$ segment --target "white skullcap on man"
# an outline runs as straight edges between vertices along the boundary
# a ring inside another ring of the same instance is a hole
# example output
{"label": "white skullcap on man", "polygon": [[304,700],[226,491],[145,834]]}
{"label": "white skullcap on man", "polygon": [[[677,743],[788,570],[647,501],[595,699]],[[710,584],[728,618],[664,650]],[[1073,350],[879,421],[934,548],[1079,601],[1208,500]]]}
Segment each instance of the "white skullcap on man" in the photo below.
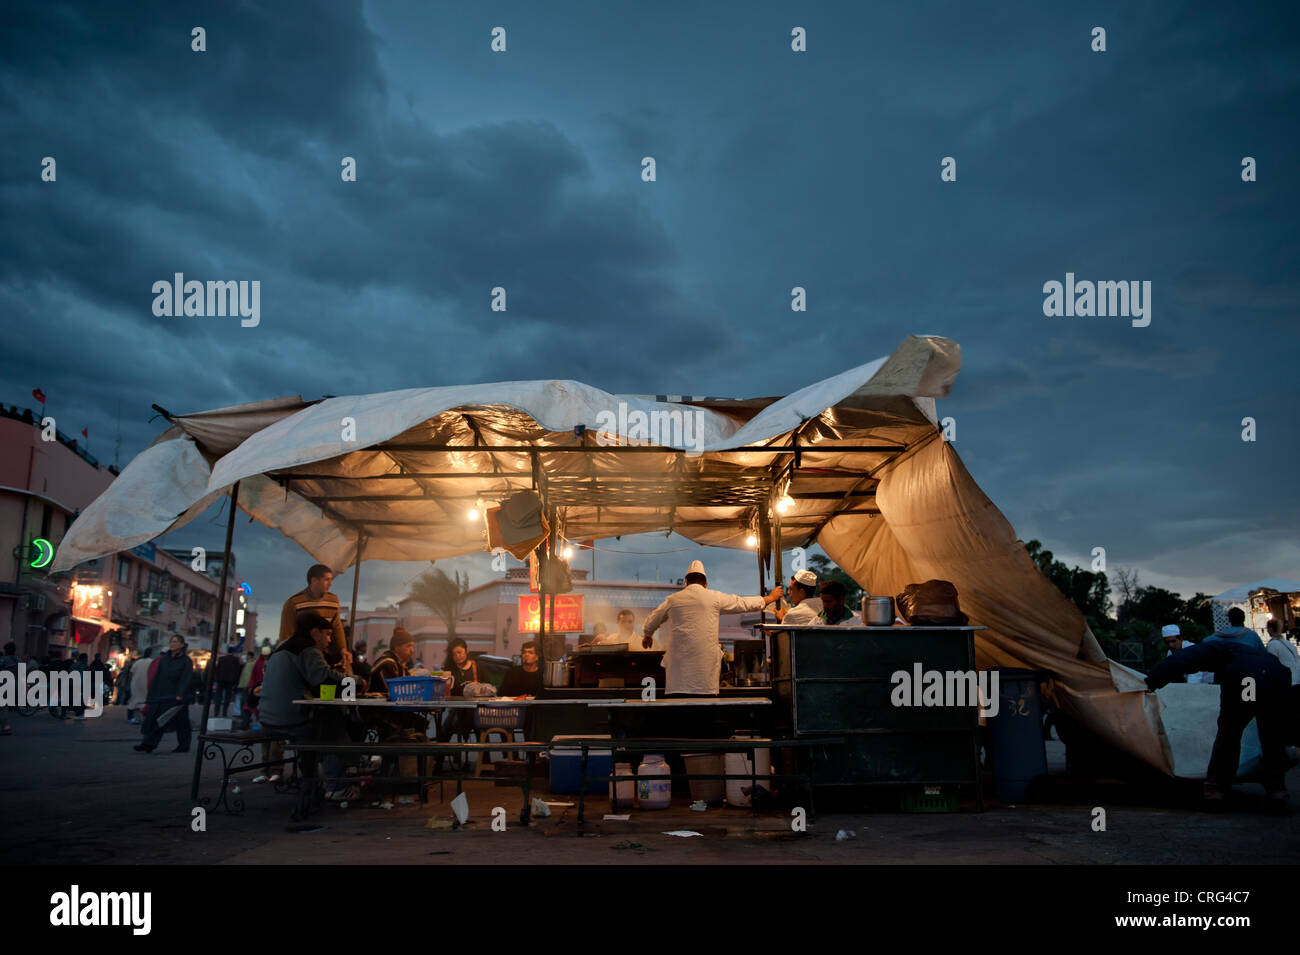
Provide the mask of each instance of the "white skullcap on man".
{"label": "white skullcap on man", "polygon": [[815,588],[818,578],[814,572],[805,569],[798,572],[793,575],[793,580],[807,589]]}
{"label": "white skullcap on man", "polygon": [[687,575],[694,574],[699,574],[707,578],[703,563],[698,559],[692,561],[687,570]]}
{"label": "white skullcap on man", "polygon": [[1176,624],[1171,624],[1163,626],[1161,633],[1162,638],[1172,637],[1181,635],[1180,627]]}

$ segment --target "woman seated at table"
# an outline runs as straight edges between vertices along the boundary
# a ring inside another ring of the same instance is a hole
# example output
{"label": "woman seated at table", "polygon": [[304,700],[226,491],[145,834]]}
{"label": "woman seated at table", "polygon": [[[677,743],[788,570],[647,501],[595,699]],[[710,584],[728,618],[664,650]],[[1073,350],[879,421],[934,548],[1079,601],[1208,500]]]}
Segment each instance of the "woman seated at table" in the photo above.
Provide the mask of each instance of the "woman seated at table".
{"label": "woman seated at table", "polygon": [[[449,641],[443,669],[452,674],[454,680],[449,695],[462,698],[465,684],[479,681],[476,662],[468,658],[467,644],[462,638],[456,637]],[[458,734],[462,741],[467,741],[474,724],[474,713],[468,708],[450,709],[444,716],[438,736],[438,742],[448,742],[453,734]]]}
{"label": "woman seated at table", "polygon": [[521,647],[521,666],[512,666],[504,677],[499,694],[504,697],[514,697],[526,695],[539,696],[542,688],[542,677],[537,646],[534,641],[527,641]]}
{"label": "woman seated at table", "polygon": [[464,639],[457,637],[449,640],[447,653],[442,668],[453,675],[454,680],[450,695],[457,696],[463,696],[463,689],[466,684],[479,681],[476,661],[470,660],[468,656],[467,644]]}

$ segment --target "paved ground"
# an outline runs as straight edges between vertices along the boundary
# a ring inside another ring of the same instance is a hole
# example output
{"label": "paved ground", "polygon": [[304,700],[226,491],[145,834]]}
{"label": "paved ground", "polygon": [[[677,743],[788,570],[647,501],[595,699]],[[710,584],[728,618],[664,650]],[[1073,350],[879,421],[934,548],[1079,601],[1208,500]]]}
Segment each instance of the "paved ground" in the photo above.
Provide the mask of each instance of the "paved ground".
{"label": "paved ground", "polygon": [[[0,861],[11,863],[420,863],[459,862],[678,864],[683,863],[1137,863],[1170,864],[1293,863],[1300,860],[1300,815],[1279,819],[1249,812],[1261,789],[1244,785],[1238,810],[1218,817],[1183,808],[1159,808],[1125,787],[1056,788],[1056,805],[992,807],[982,814],[823,813],[802,835],[790,832],[787,814],[728,809],[691,812],[682,804],[666,811],[634,813],[629,823],[601,821],[607,802],[591,800],[586,831],[578,831],[574,809],[561,809],[528,830],[517,825],[520,791],[480,782],[467,784],[472,823],[462,831],[434,831],[424,825],[429,818],[451,818],[447,806],[435,803],[394,809],[325,807],[307,832],[289,819],[293,799],[262,786],[244,785],[245,815],[209,814],[207,832],[192,832],[188,793],[194,755],[172,754],[173,736],[152,756],[134,753],[139,728],[126,724],[121,708],[109,708],[103,719],[61,723],[44,714],[13,720],[14,736],[0,738]],[[508,831],[491,832],[491,809],[499,805],[507,809]],[[1107,809],[1107,831],[1092,831],[1092,808],[1099,805]],[[694,829],[702,838],[678,838],[661,834],[675,828]],[[856,830],[856,839],[835,841],[839,829]],[[1300,768],[1287,780],[1293,792],[1300,791]],[[205,792],[212,792],[212,764],[206,765]]]}

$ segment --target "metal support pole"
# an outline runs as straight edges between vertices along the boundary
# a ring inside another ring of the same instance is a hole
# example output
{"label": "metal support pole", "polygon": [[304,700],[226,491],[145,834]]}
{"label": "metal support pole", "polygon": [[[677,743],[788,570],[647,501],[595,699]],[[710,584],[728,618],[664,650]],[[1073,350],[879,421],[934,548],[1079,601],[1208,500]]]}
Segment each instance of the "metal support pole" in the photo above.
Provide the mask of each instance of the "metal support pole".
{"label": "metal support pole", "polygon": [[197,801],[205,746],[201,737],[206,733],[223,624],[231,559],[231,547],[236,516],[239,481],[232,486],[229,496],[230,508],[226,532],[217,613],[213,634],[213,645],[207,670],[202,711],[195,754],[190,800]]}
{"label": "metal support pole", "polygon": [[356,641],[356,614],[360,569],[362,558],[362,551],[365,539],[363,533],[358,532],[357,545],[357,553],[354,568],[354,577],[348,626],[351,631],[351,641],[345,640],[344,650],[350,652]]}

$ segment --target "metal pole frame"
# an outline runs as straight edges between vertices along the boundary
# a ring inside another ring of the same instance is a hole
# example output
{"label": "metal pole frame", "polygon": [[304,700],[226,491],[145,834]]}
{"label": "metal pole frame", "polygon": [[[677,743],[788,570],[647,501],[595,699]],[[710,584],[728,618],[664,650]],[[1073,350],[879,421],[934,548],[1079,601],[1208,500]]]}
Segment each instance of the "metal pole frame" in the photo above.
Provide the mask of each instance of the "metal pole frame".
{"label": "metal pole frame", "polygon": [[236,516],[239,485],[237,480],[229,493],[230,509],[226,531],[217,615],[213,632],[213,645],[207,671],[202,712],[199,726],[191,788],[191,801],[197,801],[205,746],[201,737],[206,733],[216,668],[224,618],[231,558],[231,547]]}
{"label": "metal pole frame", "polygon": [[350,633],[345,641],[345,645],[342,650],[351,653],[356,644],[356,613],[360,571],[362,559],[362,551],[365,540],[364,532],[358,532],[356,560],[354,566],[354,577],[348,626]]}

